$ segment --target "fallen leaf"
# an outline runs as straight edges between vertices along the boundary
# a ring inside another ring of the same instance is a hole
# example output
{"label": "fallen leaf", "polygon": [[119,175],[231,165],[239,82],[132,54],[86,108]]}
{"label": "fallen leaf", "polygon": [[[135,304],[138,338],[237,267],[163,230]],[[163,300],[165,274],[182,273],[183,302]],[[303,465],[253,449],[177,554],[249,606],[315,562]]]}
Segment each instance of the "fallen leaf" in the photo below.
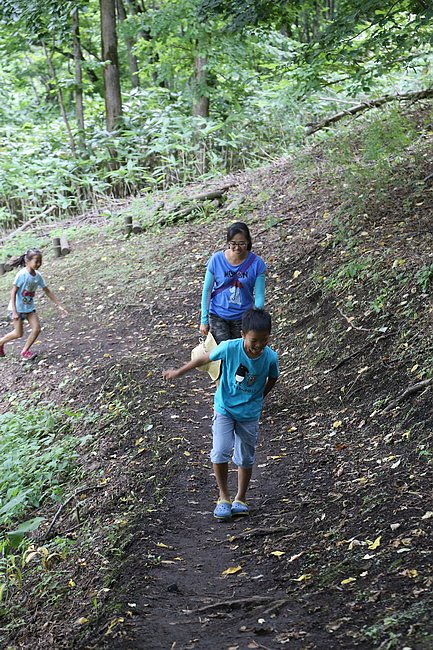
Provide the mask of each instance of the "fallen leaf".
{"label": "fallen leaf", "polygon": [[242,567],[239,565],[235,567],[230,567],[223,571],[222,574],[223,575],[232,575],[238,573],[242,570]]}
{"label": "fallen leaf", "polygon": [[299,577],[292,580],[299,582],[306,581],[307,581],[311,579],[312,578],[312,574],[303,574]]}
{"label": "fallen leaf", "polygon": [[285,552],[279,551],[272,551],[274,552],[270,552],[270,554],[275,556],[278,557],[279,557],[285,554]]}
{"label": "fallen leaf", "polygon": [[356,578],[352,577],[349,577],[349,578],[342,580],[340,584],[344,585],[349,584],[356,581]]}
{"label": "fallen leaf", "polygon": [[370,550],[374,550],[380,546],[381,542],[381,536],[378,536],[375,540],[374,542],[370,542],[368,546],[369,551]]}
{"label": "fallen leaf", "polygon": [[433,511],[427,511],[422,517],[423,520],[429,519],[433,517]]}

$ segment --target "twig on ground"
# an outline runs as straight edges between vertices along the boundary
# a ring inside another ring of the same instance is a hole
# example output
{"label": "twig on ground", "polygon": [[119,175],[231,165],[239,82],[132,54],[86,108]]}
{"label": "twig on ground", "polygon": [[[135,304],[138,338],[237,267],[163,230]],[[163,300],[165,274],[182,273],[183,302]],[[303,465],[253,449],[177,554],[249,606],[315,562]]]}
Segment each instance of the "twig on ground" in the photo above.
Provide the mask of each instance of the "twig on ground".
{"label": "twig on ground", "polygon": [[373,330],[357,326],[353,323],[353,318],[351,318],[344,314],[341,309],[338,306],[337,309],[340,314],[348,323],[352,328],[358,331],[366,331],[368,332]]}
{"label": "twig on ground", "polygon": [[193,610],[189,611],[190,614],[203,612],[207,611],[221,607],[240,607],[250,605],[259,605],[267,603],[273,603],[277,602],[279,603],[282,601],[276,601],[274,597],[268,596],[251,596],[253,597],[236,599],[221,601]]}
{"label": "twig on ground", "polygon": [[263,616],[268,615],[275,611],[275,610],[279,609],[285,604],[288,602],[288,599],[281,599],[272,604],[271,606],[266,609],[262,611],[261,615]]}
{"label": "twig on ground", "polygon": [[232,542],[233,541],[256,535],[264,535],[287,531],[290,530],[289,528],[284,526],[272,528],[267,528],[261,527],[245,531],[234,536],[230,536],[229,540],[223,540],[217,543],[222,544],[228,541]]}
{"label": "twig on ground", "polygon": [[392,410],[402,401],[411,395],[418,392],[423,389],[431,385],[433,378],[431,378],[422,381],[409,387],[382,410],[381,415],[387,414]]}
{"label": "twig on ground", "polygon": [[48,529],[41,539],[46,539],[50,534],[57,520],[62,512],[71,501],[81,494],[95,490],[102,489],[106,486],[102,485],[92,485],[94,486],[89,486],[76,491],[59,507],[54,516]]}
{"label": "twig on ground", "polygon": [[342,359],[335,365],[325,372],[329,373],[341,367],[345,363],[355,357],[362,353],[365,349],[370,348],[373,350],[377,343],[395,334],[394,331],[387,334],[378,337],[373,343],[369,342],[351,354],[347,356]]}

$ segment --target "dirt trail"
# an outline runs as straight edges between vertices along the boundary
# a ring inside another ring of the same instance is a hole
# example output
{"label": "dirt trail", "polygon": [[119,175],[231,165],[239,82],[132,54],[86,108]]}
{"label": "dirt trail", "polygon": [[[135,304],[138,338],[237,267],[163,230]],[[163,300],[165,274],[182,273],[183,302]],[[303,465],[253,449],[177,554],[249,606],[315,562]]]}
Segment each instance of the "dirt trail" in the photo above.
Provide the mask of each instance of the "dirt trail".
{"label": "dirt trail", "polygon": [[[98,628],[86,641],[76,641],[75,647],[149,649],[279,648],[290,639],[290,647],[305,648],[305,612],[302,606],[287,595],[279,576],[279,557],[271,553],[282,548],[281,539],[266,559],[254,547],[256,540],[268,539],[274,529],[282,539],[296,535],[296,526],[279,525],[282,499],[285,495],[272,471],[270,459],[275,452],[273,439],[281,431],[270,415],[275,409],[272,394],[267,400],[255,475],[252,479],[249,500],[252,510],[249,518],[220,523],[213,519],[212,513],[217,494],[209,460],[213,385],[208,376],[197,372],[168,386],[161,381],[161,370],[186,359],[197,338],[196,326],[190,315],[196,308],[196,297],[185,284],[175,295],[144,280],[145,273],[129,266],[127,288],[116,305],[117,317],[113,319],[97,310],[98,285],[89,287],[84,301],[80,300],[78,276],[64,297],[71,312],[67,320],[54,322],[49,304],[41,305],[46,328],[37,347],[42,352],[35,363],[24,365],[16,360],[21,343],[15,343],[7,347],[6,373],[2,375],[3,387],[16,385],[22,395],[32,393],[38,380],[45,397],[62,401],[60,385],[72,372],[80,400],[89,399],[101,376],[112,368],[126,373],[133,362],[143,375],[152,375],[143,385],[143,390],[161,395],[155,398],[154,411],[159,410],[159,430],[165,441],[182,440],[181,459],[158,507],[137,522],[119,575],[106,602],[108,609],[99,621]],[[54,289],[63,286],[70,274],[70,264],[61,265],[47,261],[44,273],[55,277]],[[43,647],[44,642],[35,628],[33,639],[22,637],[23,647]],[[61,641],[61,616],[57,623],[57,647],[70,647]],[[134,430],[141,431],[144,422],[139,418],[131,423]],[[170,470],[170,459],[156,470],[161,474]],[[236,477],[234,468],[229,477],[234,490]],[[107,255],[107,242],[100,242],[100,249]],[[291,553],[290,545],[284,545],[284,553]],[[237,570],[234,574],[223,575],[230,568]],[[137,281],[140,285],[138,297],[135,291]],[[77,265],[76,273],[86,274]],[[78,311],[70,306],[80,304]],[[198,286],[199,276],[193,282]]]}

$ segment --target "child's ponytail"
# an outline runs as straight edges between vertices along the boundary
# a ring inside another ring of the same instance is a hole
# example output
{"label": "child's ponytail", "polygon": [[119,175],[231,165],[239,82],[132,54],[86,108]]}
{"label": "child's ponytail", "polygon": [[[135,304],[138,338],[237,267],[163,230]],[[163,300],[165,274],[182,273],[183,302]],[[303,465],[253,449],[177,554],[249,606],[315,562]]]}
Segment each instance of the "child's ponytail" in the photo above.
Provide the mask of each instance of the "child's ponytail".
{"label": "child's ponytail", "polygon": [[9,261],[9,263],[12,268],[23,267],[25,266],[26,262],[25,263],[26,254],[23,254],[22,256],[16,257]]}
{"label": "child's ponytail", "polygon": [[42,255],[41,251],[36,248],[32,248],[27,250],[24,254],[13,259],[9,263],[12,268],[20,267],[24,267],[28,261],[30,261],[34,256],[38,255]]}

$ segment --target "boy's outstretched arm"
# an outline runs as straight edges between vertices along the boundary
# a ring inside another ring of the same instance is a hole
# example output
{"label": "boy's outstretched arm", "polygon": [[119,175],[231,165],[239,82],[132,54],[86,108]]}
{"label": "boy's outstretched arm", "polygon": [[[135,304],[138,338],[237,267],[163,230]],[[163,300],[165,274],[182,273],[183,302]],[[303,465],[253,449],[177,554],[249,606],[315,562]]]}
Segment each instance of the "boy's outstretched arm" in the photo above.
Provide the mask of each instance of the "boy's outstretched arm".
{"label": "boy's outstretched arm", "polygon": [[185,374],[191,370],[205,364],[210,362],[209,354],[205,354],[190,361],[177,369],[170,369],[163,372],[163,378],[166,380],[174,379]]}
{"label": "boy's outstretched arm", "polygon": [[272,389],[275,385],[277,381],[277,378],[274,378],[268,377],[267,382],[265,386],[263,396],[266,397],[266,396]]}

